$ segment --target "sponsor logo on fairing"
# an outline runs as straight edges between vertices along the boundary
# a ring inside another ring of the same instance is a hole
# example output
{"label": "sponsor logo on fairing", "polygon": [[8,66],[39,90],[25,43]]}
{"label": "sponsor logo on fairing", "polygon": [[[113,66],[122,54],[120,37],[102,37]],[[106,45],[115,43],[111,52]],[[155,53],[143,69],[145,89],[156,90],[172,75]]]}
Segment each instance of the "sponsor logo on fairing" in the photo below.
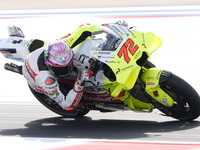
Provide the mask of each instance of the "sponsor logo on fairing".
{"label": "sponsor logo on fairing", "polygon": [[114,99],[110,94],[106,93],[99,94],[85,93],[84,91],[83,97],[86,101],[101,102],[114,102],[112,103],[117,102],[122,102],[122,101],[118,99]]}
{"label": "sponsor logo on fairing", "polygon": [[27,69],[29,74],[30,74],[33,79],[35,79],[35,78],[37,75],[32,69],[29,63],[29,59],[26,59],[25,63],[26,69]]}

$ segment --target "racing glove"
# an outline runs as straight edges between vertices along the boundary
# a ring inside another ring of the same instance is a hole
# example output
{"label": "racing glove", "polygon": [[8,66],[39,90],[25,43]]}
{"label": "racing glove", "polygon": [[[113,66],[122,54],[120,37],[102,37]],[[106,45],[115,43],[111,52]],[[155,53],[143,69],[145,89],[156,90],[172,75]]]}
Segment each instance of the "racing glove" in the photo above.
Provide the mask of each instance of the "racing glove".
{"label": "racing glove", "polygon": [[90,77],[87,76],[86,70],[82,70],[84,71],[81,71],[76,80],[73,87],[73,90],[67,95],[68,101],[70,104],[71,105],[67,108],[65,108],[66,111],[70,111],[74,110],[74,108],[78,107],[82,107],[80,106],[84,103],[79,104],[80,100],[81,100],[84,88],[84,84],[85,80],[86,80]]}
{"label": "racing glove", "polygon": [[74,84],[73,88],[73,92],[69,93],[71,94],[69,99],[68,101],[71,101],[71,105],[67,108],[65,108],[66,111],[70,111],[74,110],[75,107],[81,107],[83,104],[83,102],[80,103],[80,99],[81,100],[84,88],[84,85],[85,81],[89,80],[89,79],[93,74],[93,72],[88,69],[89,70],[84,70],[79,74],[77,79]]}
{"label": "racing glove", "polygon": [[88,69],[86,70],[84,70],[79,73],[81,74],[79,74],[77,79],[74,85],[74,90],[75,92],[79,92],[83,91],[84,87],[85,81],[88,81],[93,75],[94,74],[92,70]]}

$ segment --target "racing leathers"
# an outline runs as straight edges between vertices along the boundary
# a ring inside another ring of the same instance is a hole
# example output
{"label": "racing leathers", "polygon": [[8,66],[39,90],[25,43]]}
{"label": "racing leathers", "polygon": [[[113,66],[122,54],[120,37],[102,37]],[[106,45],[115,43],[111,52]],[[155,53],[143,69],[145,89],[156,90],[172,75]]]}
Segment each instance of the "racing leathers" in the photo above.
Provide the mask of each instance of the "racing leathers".
{"label": "racing leathers", "polygon": [[[48,70],[44,60],[44,49],[42,48],[37,50],[36,50],[29,54],[25,61],[23,68],[23,74],[26,79],[27,80],[30,87],[34,90],[38,92],[46,94],[47,96],[58,103],[63,109],[71,111],[72,110],[78,105],[82,97],[84,86],[84,80],[88,79],[93,73],[93,72],[89,70],[80,72],[74,84],[72,89],[66,94],[62,93],[62,91],[59,86],[58,79]],[[70,33],[68,37],[63,39],[62,40],[67,43],[72,50],[76,46],[81,43],[87,38],[90,36],[92,31],[95,26],[96,25],[92,26],[85,26],[81,27],[74,31],[74,32]]]}

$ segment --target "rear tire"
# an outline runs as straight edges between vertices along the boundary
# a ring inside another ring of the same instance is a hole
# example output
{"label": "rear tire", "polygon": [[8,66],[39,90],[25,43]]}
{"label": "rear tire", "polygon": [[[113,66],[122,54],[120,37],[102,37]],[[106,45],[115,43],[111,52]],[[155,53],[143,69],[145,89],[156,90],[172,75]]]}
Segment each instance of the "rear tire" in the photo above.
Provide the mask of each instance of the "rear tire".
{"label": "rear tire", "polygon": [[57,114],[62,115],[64,117],[69,118],[82,117],[88,113],[90,111],[87,109],[83,109],[83,108],[72,110],[74,111],[68,111],[64,110],[54,101],[44,94],[37,92],[34,90],[29,86],[30,89],[33,94],[37,99],[40,103],[41,103],[47,108],[53,112]]}
{"label": "rear tire", "polygon": [[157,102],[156,101],[156,106],[159,110],[167,115],[179,120],[184,121],[191,121],[199,117],[200,113],[200,98],[198,94],[192,86],[190,85],[185,81],[179,77],[173,74],[172,74],[170,78],[162,83],[160,85],[161,89],[162,89],[172,97],[174,101],[174,105],[172,107],[168,107],[164,106]]}

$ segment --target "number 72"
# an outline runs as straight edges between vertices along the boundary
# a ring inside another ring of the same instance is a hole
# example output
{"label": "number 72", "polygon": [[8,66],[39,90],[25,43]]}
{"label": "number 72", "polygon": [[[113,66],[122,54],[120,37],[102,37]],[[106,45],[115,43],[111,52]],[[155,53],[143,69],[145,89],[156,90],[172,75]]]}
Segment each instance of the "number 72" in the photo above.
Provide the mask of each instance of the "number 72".
{"label": "number 72", "polygon": [[128,50],[130,52],[132,56],[133,56],[138,49],[139,47],[137,45],[133,45],[135,44],[133,40],[132,39],[128,39],[124,44],[120,50],[117,55],[118,55],[120,59],[124,53],[124,58],[127,63],[131,62],[130,61],[130,59],[128,55]]}

